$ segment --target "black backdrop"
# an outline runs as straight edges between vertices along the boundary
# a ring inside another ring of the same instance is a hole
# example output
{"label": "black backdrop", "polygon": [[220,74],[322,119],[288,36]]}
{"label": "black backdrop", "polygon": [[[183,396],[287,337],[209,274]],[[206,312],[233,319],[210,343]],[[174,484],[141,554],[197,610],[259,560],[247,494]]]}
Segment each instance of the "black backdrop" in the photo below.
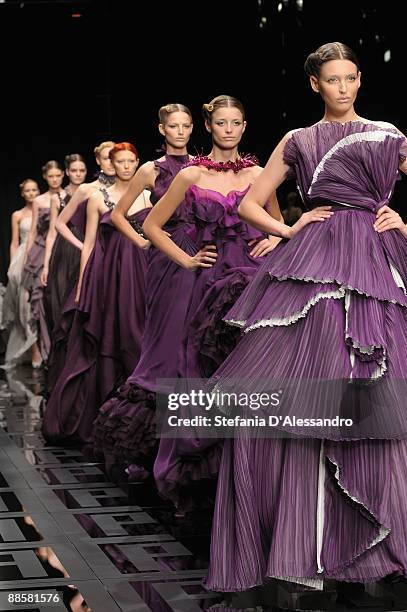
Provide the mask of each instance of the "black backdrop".
{"label": "black backdrop", "polygon": [[[127,140],[137,145],[143,161],[154,158],[161,143],[156,127],[158,106],[178,100],[191,108],[195,121],[191,150],[207,150],[209,139],[202,128],[200,105],[222,92],[241,98],[246,107],[248,126],[242,145],[242,151],[256,153],[263,164],[281,136],[289,129],[312,123],[320,118],[322,106],[308,86],[302,67],[308,53],[324,42],[339,40],[348,44],[359,53],[362,66],[362,83],[357,108],[360,115],[373,119],[390,121],[406,132],[404,39],[406,18],[404,2],[371,0],[247,0],[187,1],[92,0],[77,2],[69,0],[6,1],[0,4],[0,52],[2,72],[0,154],[1,251],[0,280],[5,282],[10,234],[10,213],[21,205],[17,184],[26,177],[36,178],[44,190],[39,168],[49,159],[63,160],[66,153],[81,152],[89,162],[89,179],[96,169],[92,153],[94,145],[104,139]],[[397,186],[393,204],[407,217],[405,178]],[[387,50],[392,54],[389,63],[383,60]],[[287,186],[279,194],[283,204]]]}

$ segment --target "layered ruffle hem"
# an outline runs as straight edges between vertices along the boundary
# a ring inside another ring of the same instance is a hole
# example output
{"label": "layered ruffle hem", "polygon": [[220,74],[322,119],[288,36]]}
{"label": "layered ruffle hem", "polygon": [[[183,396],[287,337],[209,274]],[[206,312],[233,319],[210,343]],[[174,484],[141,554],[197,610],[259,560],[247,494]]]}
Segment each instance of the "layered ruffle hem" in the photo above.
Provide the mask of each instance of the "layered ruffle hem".
{"label": "layered ruffle hem", "polygon": [[[396,230],[378,236],[372,228],[374,215],[361,211],[338,211],[330,220],[307,231],[289,243],[267,261],[242,298],[227,316],[246,331],[241,341],[214,377],[220,391],[255,393],[283,390],[281,404],[272,406],[272,415],[297,419],[268,429],[275,439],[260,439],[264,431],[243,430],[225,442],[219,477],[212,543],[213,552],[207,585],[214,590],[244,590],[263,583],[270,576],[322,589],[324,578],[362,582],[375,581],[394,572],[407,575],[407,514],[403,503],[407,496],[407,449],[406,434],[406,298],[400,282],[406,283],[407,242]],[[353,427],[332,425],[324,419],[338,416],[353,420]],[[342,248],[324,250],[329,240],[343,237]],[[298,418],[316,419],[316,426],[298,426]],[[356,226],[360,241],[349,240]],[[304,238],[309,231],[314,231],[312,242]],[[283,439],[287,434],[299,439]]]}
{"label": "layered ruffle hem", "polygon": [[[322,124],[296,132],[288,143],[283,157],[294,169],[306,197],[323,203],[334,202],[334,215],[327,221],[309,224],[290,241],[279,245],[264,263],[254,280],[225,318],[244,332],[239,344],[210,380],[210,389],[220,392],[249,394],[274,393],[274,400],[254,411],[247,403],[232,402],[230,409],[221,399],[217,404],[226,415],[277,416],[273,427],[236,428],[235,437],[225,440],[218,483],[207,587],[221,591],[242,591],[276,578],[321,589],[326,578],[351,582],[373,582],[393,573],[407,576],[407,440],[406,380],[407,366],[407,241],[397,229],[378,234],[373,229],[376,211],[387,202],[394,185],[401,146],[406,140],[393,129],[378,130],[376,125],[351,122],[347,124]],[[347,419],[352,425],[334,423],[335,417]]]}
{"label": "layered ruffle hem", "polygon": [[[267,408],[262,417],[269,413],[283,419],[275,427],[295,435],[335,439],[388,438],[404,438],[407,434],[407,299],[405,289],[407,285],[407,241],[399,231],[393,231],[377,234],[372,227],[376,217],[370,210],[334,207],[334,216],[326,222],[309,225],[286,244],[277,247],[273,257],[267,259],[250,287],[231,309],[225,320],[244,330],[244,338],[233,353],[233,368],[228,368],[227,361],[213,380],[222,379],[216,390],[252,393],[279,393],[279,405]],[[336,417],[353,420],[353,424],[332,425],[330,420]],[[253,350],[262,356],[262,360],[252,360]],[[292,426],[284,417],[297,418]],[[303,426],[297,424],[300,419],[310,420]]]}
{"label": "layered ruffle hem", "polygon": [[[406,284],[407,241],[395,230],[378,236],[373,229],[374,215],[364,211],[338,211],[325,223],[306,229],[265,263],[254,281],[229,313],[227,319],[244,330],[243,338],[212,380],[219,392],[253,393],[283,391],[281,403],[267,410],[283,419],[268,431],[244,429],[225,442],[219,477],[212,543],[213,552],[207,587],[223,591],[244,590],[263,583],[270,576],[322,589],[324,578],[362,582],[375,581],[394,572],[407,575],[407,515],[404,502],[407,496],[406,390],[405,386],[407,345],[406,299],[402,284]],[[331,424],[336,416],[353,420],[353,426]],[[253,417],[253,411],[245,407],[240,414]],[[310,419],[306,425],[298,425],[299,418]],[[329,240],[342,248],[328,249]],[[312,240],[305,239],[312,230]]]}

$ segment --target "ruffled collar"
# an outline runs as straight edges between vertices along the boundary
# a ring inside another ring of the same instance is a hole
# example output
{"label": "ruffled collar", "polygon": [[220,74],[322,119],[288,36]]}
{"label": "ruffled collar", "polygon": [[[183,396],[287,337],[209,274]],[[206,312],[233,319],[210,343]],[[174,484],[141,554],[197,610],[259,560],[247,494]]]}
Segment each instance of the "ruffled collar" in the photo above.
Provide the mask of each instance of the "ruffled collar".
{"label": "ruffled collar", "polygon": [[102,184],[107,186],[111,186],[115,183],[116,179],[116,175],[108,175],[101,170],[96,174],[96,176],[97,180]]}

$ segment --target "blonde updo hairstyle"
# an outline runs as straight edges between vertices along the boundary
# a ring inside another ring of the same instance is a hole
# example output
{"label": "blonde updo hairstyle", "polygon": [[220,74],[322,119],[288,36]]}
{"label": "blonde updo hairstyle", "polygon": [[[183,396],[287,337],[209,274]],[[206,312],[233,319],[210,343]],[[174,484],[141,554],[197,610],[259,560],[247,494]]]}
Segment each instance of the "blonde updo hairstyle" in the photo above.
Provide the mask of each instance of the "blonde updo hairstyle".
{"label": "blonde updo hairstyle", "polygon": [[203,116],[205,121],[210,124],[212,120],[212,116],[218,109],[227,107],[232,108],[237,108],[242,114],[243,120],[245,120],[245,113],[243,105],[238,99],[232,96],[224,95],[219,95],[211,100],[209,103],[204,103],[202,107]]}
{"label": "blonde updo hairstyle", "polygon": [[111,148],[115,146],[116,143],[112,141],[104,141],[94,148],[94,153],[96,158],[98,159],[103,149],[107,148]]}
{"label": "blonde updo hairstyle", "polygon": [[182,104],[178,103],[171,103],[163,106],[159,109],[158,114],[160,124],[164,125],[168,122],[168,118],[170,114],[177,112],[183,112],[187,114],[190,118],[192,123],[192,116],[191,112],[188,107]]}

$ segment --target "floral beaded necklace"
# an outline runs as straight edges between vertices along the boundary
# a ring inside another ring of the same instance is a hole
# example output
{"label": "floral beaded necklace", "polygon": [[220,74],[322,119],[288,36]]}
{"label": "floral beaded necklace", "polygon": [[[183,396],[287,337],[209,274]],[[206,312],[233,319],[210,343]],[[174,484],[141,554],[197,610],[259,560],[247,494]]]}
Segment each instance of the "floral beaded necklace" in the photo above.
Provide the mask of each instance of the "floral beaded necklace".
{"label": "floral beaded necklace", "polygon": [[259,165],[257,158],[253,155],[247,154],[238,157],[235,161],[229,160],[224,162],[212,160],[208,156],[198,155],[188,162],[186,163],[184,167],[197,166],[203,166],[209,169],[213,169],[219,172],[223,172],[231,170],[236,174],[242,169],[254,166]]}

